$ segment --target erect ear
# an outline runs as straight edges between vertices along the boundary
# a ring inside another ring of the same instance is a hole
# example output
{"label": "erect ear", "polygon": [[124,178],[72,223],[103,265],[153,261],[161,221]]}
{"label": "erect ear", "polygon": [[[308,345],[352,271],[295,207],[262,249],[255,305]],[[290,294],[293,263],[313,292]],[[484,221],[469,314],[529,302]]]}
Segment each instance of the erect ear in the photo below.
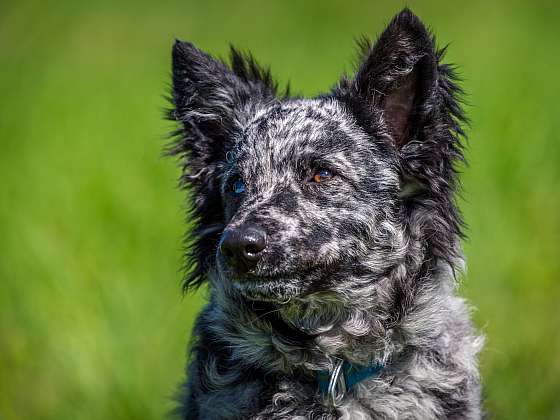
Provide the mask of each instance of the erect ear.
{"label": "erect ear", "polygon": [[437,58],[433,38],[419,19],[410,10],[405,9],[394,18],[372,47],[367,43],[362,43],[364,58],[355,76],[354,85],[358,93],[370,107],[381,111],[383,119],[396,145],[400,147],[412,139],[420,128],[422,115],[437,83]]}
{"label": "erect ear", "polygon": [[223,223],[223,215],[219,183],[219,170],[225,159],[226,153],[233,145],[235,134],[243,125],[244,120],[251,115],[251,107],[274,98],[276,85],[272,82],[269,72],[261,69],[251,57],[244,56],[232,48],[231,53],[231,68],[221,61],[215,59],[187,42],[176,41],[172,53],[172,108],[169,112],[169,119],[180,122],[180,128],[173,134],[176,139],[169,149],[170,154],[178,155],[182,158],[183,172],[182,180],[185,186],[189,186],[194,197],[193,216],[195,240],[189,244],[189,252],[196,266],[187,274],[184,287],[197,286],[203,281],[210,264],[208,257],[214,254]]}

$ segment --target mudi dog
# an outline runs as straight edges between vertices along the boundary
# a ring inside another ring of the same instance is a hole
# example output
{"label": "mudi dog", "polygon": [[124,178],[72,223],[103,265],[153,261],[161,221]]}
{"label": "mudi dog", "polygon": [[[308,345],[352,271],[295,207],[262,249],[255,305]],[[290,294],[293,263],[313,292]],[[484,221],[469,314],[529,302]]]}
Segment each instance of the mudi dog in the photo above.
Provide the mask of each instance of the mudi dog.
{"label": "mudi dog", "polygon": [[469,321],[469,306],[456,293],[457,279],[464,267],[461,245],[463,222],[455,201],[458,167],[463,160],[464,116],[461,106],[461,92],[452,66],[442,63],[444,49],[436,49],[434,37],[409,9],[400,12],[374,43],[360,40],[361,62],[353,75],[344,77],[328,92],[308,100],[279,90],[268,71],[258,66],[252,57],[232,49],[230,64],[217,60],[186,42],[176,41],[172,55],[172,107],[168,116],[180,124],[169,152],[179,156],[183,169],[182,181],[191,195],[193,232],[189,235],[187,260],[193,263],[186,275],[185,288],[194,288],[208,282],[208,303],[197,318],[190,347],[186,381],[181,388],[177,416],[184,419],[479,419],[482,414],[477,356],[484,341]]}

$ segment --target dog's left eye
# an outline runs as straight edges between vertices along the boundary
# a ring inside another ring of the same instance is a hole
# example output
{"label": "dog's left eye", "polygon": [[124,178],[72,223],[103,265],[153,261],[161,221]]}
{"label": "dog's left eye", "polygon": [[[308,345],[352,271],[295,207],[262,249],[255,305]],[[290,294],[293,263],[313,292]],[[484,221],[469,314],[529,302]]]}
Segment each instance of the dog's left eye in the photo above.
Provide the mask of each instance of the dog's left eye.
{"label": "dog's left eye", "polygon": [[327,181],[331,179],[334,175],[331,170],[325,169],[320,169],[315,172],[315,173],[313,177],[313,181],[316,183],[319,183]]}

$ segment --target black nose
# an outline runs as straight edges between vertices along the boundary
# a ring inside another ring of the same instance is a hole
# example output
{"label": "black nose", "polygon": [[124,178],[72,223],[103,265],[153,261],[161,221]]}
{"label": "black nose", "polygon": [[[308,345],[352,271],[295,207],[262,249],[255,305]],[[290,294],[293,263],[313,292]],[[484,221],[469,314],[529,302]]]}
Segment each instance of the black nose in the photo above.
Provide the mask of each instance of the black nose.
{"label": "black nose", "polygon": [[258,227],[253,225],[248,225],[232,229],[228,229],[224,231],[220,245],[220,251],[225,258],[229,266],[239,273],[245,273],[254,268],[261,258],[266,245],[266,233]]}

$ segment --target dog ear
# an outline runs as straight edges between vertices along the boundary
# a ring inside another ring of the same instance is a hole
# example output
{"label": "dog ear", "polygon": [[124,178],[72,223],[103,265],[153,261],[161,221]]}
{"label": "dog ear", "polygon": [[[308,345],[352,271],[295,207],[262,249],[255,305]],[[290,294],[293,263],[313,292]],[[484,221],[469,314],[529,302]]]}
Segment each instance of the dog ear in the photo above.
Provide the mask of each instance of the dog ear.
{"label": "dog ear", "polygon": [[170,154],[180,156],[183,168],[182,184],[189,188],[194,200],[191,217],[194,241],[187,245],[189,259],[195,267],[189,267],[184,284],[185,289],[191,286],[198,287],[204,280],[212,260],[224,223],[219,181],[221,169],[225,163],[227,151],[233,147],[235,133],[242,129],[244,120],[251,114],[250,110],[256,103],[274,98],[276,86],[272,81],[269,70],[262,70],[251,57],[245,56],[231,48],[231,68],[187,42],[176,41],[172,53],[172,108],[168,113],[169,119],[180,122],[180,128],[172,134],[176,139],[168,150]]}
{"label": "dog ear", "polygon": [[379,111],[393,141],[399,148],[414,139],[421,125],[421,117],[429,99],[437,85],[437,57],[433,39],[420,20],[409,10],[405,9],[394,18],[373,46],[366,40],[359,42],[364,57],[352,82],[353,90],[371,110]]}
{"label": "dog ear", "polygon": [[456,163],[464,160],[460,141],[464,134],[460,125],[466,121],[462,112],[460,98],[462,94],[451,66],[440,63],[445,50],[437,51],[434,38],[419,19],[406,8],[393,19],[374,45],[361,40],[362,59],[354,78],[344,78],[335,90],[334,95],[346,103],[364,129],[374,137],[386,139],[398,157],[402,173],[402,198],[409,211],[422,207],[430,220],[423,225],[434,235],[434,246],[443,253],[454,243],[457,235],[461,235],[461,219],[453,198],[456,187]]}

